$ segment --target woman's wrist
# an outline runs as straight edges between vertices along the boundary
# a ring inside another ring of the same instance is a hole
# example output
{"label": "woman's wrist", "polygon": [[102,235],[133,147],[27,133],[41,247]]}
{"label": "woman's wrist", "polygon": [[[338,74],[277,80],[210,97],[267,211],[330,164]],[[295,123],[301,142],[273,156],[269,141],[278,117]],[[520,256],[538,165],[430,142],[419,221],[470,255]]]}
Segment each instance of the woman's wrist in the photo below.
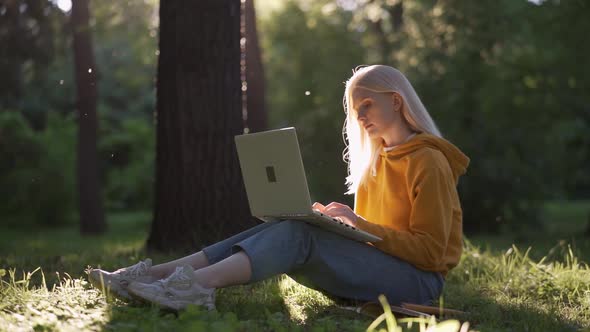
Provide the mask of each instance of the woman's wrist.
{"label": "woman's wrist", "polygon": [[355,227],[359,228],[363,228],[362,227],[366,221],[366,220],[359,215],[358,214],[354,214],[356,215],[355,226]]}

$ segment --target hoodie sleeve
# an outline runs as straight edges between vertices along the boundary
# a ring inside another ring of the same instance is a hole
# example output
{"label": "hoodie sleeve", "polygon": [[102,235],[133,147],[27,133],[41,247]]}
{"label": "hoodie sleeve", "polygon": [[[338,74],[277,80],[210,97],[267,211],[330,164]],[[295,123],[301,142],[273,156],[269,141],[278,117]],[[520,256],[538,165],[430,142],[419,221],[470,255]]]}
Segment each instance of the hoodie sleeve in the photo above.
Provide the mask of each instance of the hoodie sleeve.
{"label": "hoodie sleeve", "polygon": [[453,213],[452,209],[458,196],[450,167],[444,155],[439,150],[430,150],[436,153],[426,153],[420,158],[407,171],[407,183],[410,195],[411,209],[408,231],[400,231],[359,218],[358,228],[374,234],[384,240],[370,244],[385,252],[400,258],[426,270],[440,270],[444,268],[443,256],[445,252],[451,231],[453,219]]}

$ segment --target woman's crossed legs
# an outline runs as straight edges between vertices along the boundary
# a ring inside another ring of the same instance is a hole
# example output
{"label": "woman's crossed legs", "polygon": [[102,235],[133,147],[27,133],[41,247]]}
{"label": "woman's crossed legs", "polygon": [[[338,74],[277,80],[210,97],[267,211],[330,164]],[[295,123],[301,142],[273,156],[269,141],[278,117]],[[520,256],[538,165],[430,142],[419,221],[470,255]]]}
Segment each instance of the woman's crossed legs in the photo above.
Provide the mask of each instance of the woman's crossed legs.
{"label": "woman's crossed legs", "polygon": [[429,304],[440,295],[445,281],[439,273],[419,270],[407,262],[387,254],[370,245],[349,239],[301,221],[285,220],[260,224],[205,248],[201,251],[169,262],[142,269],[159,282],[147,283],[131,281],[128,287],[129,293],[149,301],[159,303],[174,309],[180,309],[191,303],[207,305],[210,309],[214,307],[214,289],[235,285],[253,283],[284,272],[301,284],[341,297],[375,302],[380,294],[384,294],[391,305],[406,302],[421,304]]}
{"label": "woman's crossed legs", "polygon": [[205,287],[218,288],[234,285],[252,283],[284,272],[297,281],[309,287],[325,291],[337,296],[359,300],[376,301],[379,294],[385,294],[390,304],[405,302],[421,304],[429,304],[440,295],[445,281],[439,273],[419,270],[407,262],[387,254],[370,245],[349,239],[301,221],[287,220],[261,224],[205,248],[201,251],[181,259],[152,267],[153,272],[165,274],[179,264],[189,264],[195,269],[194,278]]}

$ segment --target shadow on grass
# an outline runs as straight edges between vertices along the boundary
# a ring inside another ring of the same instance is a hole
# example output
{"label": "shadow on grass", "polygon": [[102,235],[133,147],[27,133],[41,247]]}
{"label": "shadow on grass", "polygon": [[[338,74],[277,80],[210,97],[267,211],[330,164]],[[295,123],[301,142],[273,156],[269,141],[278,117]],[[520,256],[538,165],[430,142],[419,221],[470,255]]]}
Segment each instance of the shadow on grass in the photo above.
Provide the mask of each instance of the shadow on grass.
{"label": "shadow on grass", "polygon": [[446,284],[443,293],[444,306],[449,308],[461,310],[469,313],[464,319],[470,322],[470,327],[477,330],[512,331],[579,331],[583,327],[577,325],[575,321],[565,320],[555,314],[556,307],[550,307],[543,310],[536,306],[534,307],[530,305],[531,298],[519,303],[509,303],[510,299],[506,298],[506,303],[501,303],[485,294],[486,289],[477,289],[470,285]]}
{"label": "shadow on grass", "polygon": [[[282,293],[281,283],[288,278],[282,275],[249,285],[235,286],[217,290],[217,310],[208,312],[198,306],[191,306],[177,313],[161,310],[157,307],[143,304],[124,304],[118,301],[110,304],[108,309],[109,321],[103,326],[103,330],[130,330],[155,331],[164,330],[187,331],[306,331],[313,329],[320,331],[364,331],[371,321],[352,313],[332,311],[329,305],[324,306],[318,305],[320,293],[307,289],[302,286],[295,286],[310,297],[315,298],[315,302],[309,303],[291,303]],[[291,313],[299,310],[298,314],[292,316]],[[301,320],[302,314],[306,319]]]}

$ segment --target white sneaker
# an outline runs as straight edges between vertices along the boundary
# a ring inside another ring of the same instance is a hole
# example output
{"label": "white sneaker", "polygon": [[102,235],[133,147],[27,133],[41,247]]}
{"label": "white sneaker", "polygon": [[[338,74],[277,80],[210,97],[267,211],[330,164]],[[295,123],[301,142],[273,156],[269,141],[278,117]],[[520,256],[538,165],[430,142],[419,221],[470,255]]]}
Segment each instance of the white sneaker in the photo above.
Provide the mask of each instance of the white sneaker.
{"label": "white sneaker", "polygon": [[149,283],[156,281],[156,278],[150,275],[149,271],[152,265],[152,260],[148,258],[143,261],[141,261],[131,266],[119,269],[113,272],[109,272],[99,269],[89,269],[87,272],[89,281],[93,286],[102,291],[108,292],[121,299],[128,300],[132,299],[127,291],[127,286],[133,281],[139,281]]}
{"label": "white sneaker", "polygon": [[194,278],[194,269],[189,265],[177,266],[175,272],[166,278],[154,282],[150,284],[135,281],[129,284],[128,291],[131,296],[140,300],[149,301],[167,309],[178,310],[185,309],[189,304],[193,304],[203,306],[210,310],[215,310],[215,288],[206,288],[200,285]]}

